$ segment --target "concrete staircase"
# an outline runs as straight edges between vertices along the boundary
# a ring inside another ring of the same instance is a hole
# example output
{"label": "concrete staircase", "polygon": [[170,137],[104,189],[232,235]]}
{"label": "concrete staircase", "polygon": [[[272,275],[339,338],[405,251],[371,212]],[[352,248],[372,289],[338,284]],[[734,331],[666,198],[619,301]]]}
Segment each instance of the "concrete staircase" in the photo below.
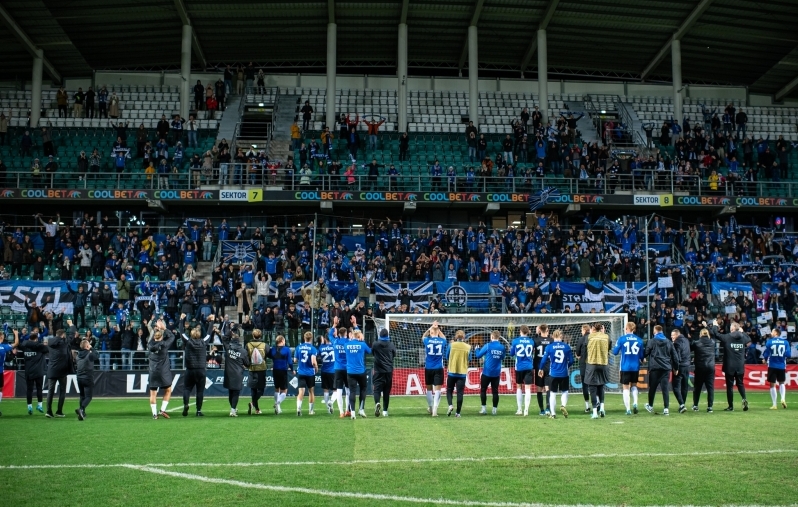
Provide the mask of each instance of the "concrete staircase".
{"label": "concrete staircase", "polygon": [[577,121],[577,128],[581,133],[581,138],[583,142],[591,143],[600,141],[598,134],[588,113],[583,101],[566,101],[564,104],[566,108],[576,116],[583,113],[586,115]]}
{"label": "concrete staircase", "polygon": [[233,95],[228,97],[225,111],[224,111],[219,125],[219,129],[217,137],[217,143],[223,139],[226,139],[230,145],[234,137],[236,126],[240,120],[241,116],[239,108],[242,97],[238,95]]}
{"label": "concrete staircase", "polygon": [[[198,285],[204,280],[207,280],[209,286],[212,286],[212,272],[215,266],[215,264],[211,261],[200,261],[197,265],[196,270]],[[231,320],[237,321],[237,306],[227,306],[225,309],[225,313],[230,316]]]}
{"label": "concrete staircase", "polygon": [[270,143],[269,156],[272,161],[281,161],[285,163],[292,152],[290,149],[291,137],[291,126],[293,122],[297,117],[300,104],[301,96],[297,95],[285,95],[281,94],[276,97],[275,108],[272,120],[273,128],[272,139]]}

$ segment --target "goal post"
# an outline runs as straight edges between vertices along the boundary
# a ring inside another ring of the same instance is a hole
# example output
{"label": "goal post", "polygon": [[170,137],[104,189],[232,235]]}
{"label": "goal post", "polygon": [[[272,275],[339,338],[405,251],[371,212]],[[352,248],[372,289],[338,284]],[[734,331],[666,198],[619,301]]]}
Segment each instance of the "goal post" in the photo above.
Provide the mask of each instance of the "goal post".
{"label": "goal post", "polygon": [[[514,358],[509,354],[510,342],[519,335],[519,330],[522,325],[528,326],[533,337],[537,325],[546,324],[551,332],[558,329],[563,332],[565,342],[574,347],[582,333],[583,324],[603,323],[613,343],[623,334],[628,315],[620,313],[578,314],[398,314],[388,313],[384,319],[374,319],[377,329],[386,329],[397,350],[395,362],[392,395],[425,395],[424,374],[425,353],[422,334],[436,321],[449,342],[453,341],[456,330],[465,331],[465,341],[475,349],[488,342],[492,331],[499,330],[508,353],[504,361],[500,378],[500,393],[505,394],[515,393]],[[479,394],[482,360],[473,358],[473,353],[469,360],[469,371],[466,381],[465,394]],[[606,387],[609,392],[619,391],[619,358],[610,354],[609,362],[610,382]],[[571,391],[581,391],[582,381],[577,363],[570,369],[569,382]]]}

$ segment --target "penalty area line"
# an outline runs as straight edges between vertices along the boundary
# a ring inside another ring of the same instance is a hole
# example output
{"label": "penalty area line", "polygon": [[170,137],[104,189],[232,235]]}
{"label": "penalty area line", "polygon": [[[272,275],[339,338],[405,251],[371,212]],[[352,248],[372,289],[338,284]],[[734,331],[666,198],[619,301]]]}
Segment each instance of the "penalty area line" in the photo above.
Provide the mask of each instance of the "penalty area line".
{"label": "penalty area line", "polygon": [[583,454],[543,455],[475,457],[374,459],[341,461],[297,461],[210,463],[206,462],[127,464],[60,464],[0,465],[0,470],[25,469],[62,469],[71,468],[80,469],[134,467],[141,466],[162,468],[185,467],[262,467],[350,465],[376,464],[429,463],[515,461],[598,459],[667,457],[697,457],[759,455],[796,454],[798,450],[790,449],[766,450],[717,451],[672,453],[605,453]]}

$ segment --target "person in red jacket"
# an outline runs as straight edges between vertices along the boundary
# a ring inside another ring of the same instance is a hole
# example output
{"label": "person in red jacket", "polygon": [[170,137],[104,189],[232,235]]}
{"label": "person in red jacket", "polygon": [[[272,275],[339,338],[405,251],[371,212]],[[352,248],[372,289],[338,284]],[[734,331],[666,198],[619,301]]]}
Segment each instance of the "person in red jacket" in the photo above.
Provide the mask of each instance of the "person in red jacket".
{"label": "person in red jacket", "polygon": [[370,120],[364,120],[364,123],[367,125],[369,138],[369,149],[376,150],[377,148],[377,135],[379,131],[380,126],[385,123],[385,118],[380,116],[380,121]]}

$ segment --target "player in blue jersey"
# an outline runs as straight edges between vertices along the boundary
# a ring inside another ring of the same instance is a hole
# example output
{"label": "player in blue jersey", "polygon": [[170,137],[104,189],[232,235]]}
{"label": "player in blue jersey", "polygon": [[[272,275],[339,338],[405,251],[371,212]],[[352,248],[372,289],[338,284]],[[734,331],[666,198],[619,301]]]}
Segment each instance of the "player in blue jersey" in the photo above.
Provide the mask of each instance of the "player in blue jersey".
{"label": "player in blue jersey", "polygon": [[[547,404],[544,399],[544,393],[546,390],[545,370],[540,368],[540,363],[546,347],[553,342],[549,336],[549,330],[547,324],[542,324],[536,328],[536,337],[534,338],[535,352],[535,356],[533,361],[534,373],[534,377],[536,389],[537,399],[541,416],[549,415]],[[542,370],[544,375],[539,375]]]}
{"label": "player in blue jersey", "polygon": [[[335,349],[335,364],[334,369],[335,373],[334,386],[336,390],[334,398],[338,405],[340,417],[341,418],[351,415],[348,403],[349,394],[348,383],[346,368],[347,364],[346,349],[346,345],[348,341],[347,330],[345,327],[341,326],[338,330],[335,338],[332,343]],[[334,316],[334,327],[338,327],[339,318]],[[346,410],[343,408],[346,404]]]}
{"label": "player in blue jersey", "polygon": [[777,410],[777,397],[776,386],[778,386],[781,402],[781,406],[785,409],[787,408],[786,399],[786,359],[791,357],[791,351],[790,344],[786,339],[782,338],[780,329],[774,328],[771,332],[771,338],[767,340],[763,354],[763,363],[768,364],[767,379],[770,385],[770,391],[772,402],[771,410]]}
{"label": "player in blue jersey", "polygon": [[297,365],[298,388],[297,401],[297,416],[302,416],[302,407],[303,397],[306,390],[309,392],[309,410],[308,415],[315,415],[314,409],[315,395],[314,391],[315,387],[315,373],[318,368],[317,359],[318,351],[312,344],[313,334],[310,332],[305,332],[303,338],[303,343],[296,347],[294,353],[294,361]]}
{"label": "player in blue jersey", "polygon": [[549,371],[546,377],[546,385],[549,395],[549,418],[556,419],[556,396],[558,392],[561,393],[561,401],[560,410],[564,417],[568,418],[567,405],[569,390],[569,368],[574,362],[574,357],[571,347],[567,344],[562,342],[563,334],[561,330],[555,330],[552,334],[553,342],[547,346],[541,359],[539,376],[543,377],[546,364],[549,364]]}
{"label": "player in blue jersey", "polygon": [[365,354],[370,354],[371,350],[363,340],[363,333],[358,329],[353,331],[353,338],[346,343],[347,373],[349,388],[349,405],[351,412],[351,419],[356,419],[355,412],[355,390],[359,388],[360,396],[359,415],[364,418],[366,417],[365,410],[365,400],[367,393],[367,377],[365,363]]}
{"label": "player in blue jersey", "polygon": [[447,347],[447,341],[436,320],[432,325],[423,335],[423,341],[425,353],[425,374],[426,394],[428,406],[428,412],[434,417],[438,416],[437,412],[440,401],[444,375],[443,362],[443,357]]}
{"label": "player in blue jersey", "polygon": [[498,331],[493,331],[490,337],[490,341],[474,353],[477,359],[485,357],[480,382],[480,394],[481,406],[480,415],[487,415],[486,409],[487,389],[490,385],[492,393],[492,414],[496,416],[499,399],[499,383],[501,372],[502,362],[506,354],[505,346],[499,342],[501,336]]}
{"label": "player in blue jersey", "polygon": [[[15,339],[13,345],[9,345],[5,343],[6,337],[4,332],[0,332],[0,401],[2,401],[2,393],[4,385],[4,365],[7,354],[13,353],[14,349],[19,345],[19,333],[15,328],[13,332]],[[33,412],[29,409],[29,414]],[[0,417],[2,414],[0,411]]]}
{"label": "player in blue jersey", "polygon": [[[510,353],[515,359],[515,370],[516,392],[517,410],[516,415],[528,416],[529,407],[531,400],[531,388],[534,383],[533,365],[533,361],[535,354],[535,345],[533,340],[529,336],[529,329],[527,325],[522,325],[519,330],[520,336],[512,341],[510,349]],[[522,409],[522,385],[523,387],[523,412]]]}
{"label": "player in blue jersey", "polygon": [[285,399],[287,395],[288,381],[288,371],[293,371],[293,365],[290,348],[286,346],[285,337],[281,335],[277,335],[275,342],[275,346],[269,350],[268,357],[273,360],[272,374],[273,372],[274,395],[275,399],[274,410],[276,415],[282,414],[281,404]]}
{"label": "player in blue jersey", "polygon": [[[625,327],[626,334],[620,337],[612,351],[614,355],[621,354],[620,371],[620,379],[623,391],[623,399],[627,415],[638,414],[638,390],[637,385],[639,377],[640,362],[644,359],[645,351],[643,340],[634,333],[636,329],[636,323],[628,322]],[[630,400],[630,391],[631,395],[632,400]],[[632,402],[631,408],[630,401]]]}
{"label": "player in blue jersey", "polygon": [[336,328],[330,328],[327,335],[320,337],[319,355],[321,358],[321,382],[324,398],[324,403],[329,414],[333,414],[333,404],[331,397],[334,391],[335,369],[335,347],[331,344],[337,332]]}

